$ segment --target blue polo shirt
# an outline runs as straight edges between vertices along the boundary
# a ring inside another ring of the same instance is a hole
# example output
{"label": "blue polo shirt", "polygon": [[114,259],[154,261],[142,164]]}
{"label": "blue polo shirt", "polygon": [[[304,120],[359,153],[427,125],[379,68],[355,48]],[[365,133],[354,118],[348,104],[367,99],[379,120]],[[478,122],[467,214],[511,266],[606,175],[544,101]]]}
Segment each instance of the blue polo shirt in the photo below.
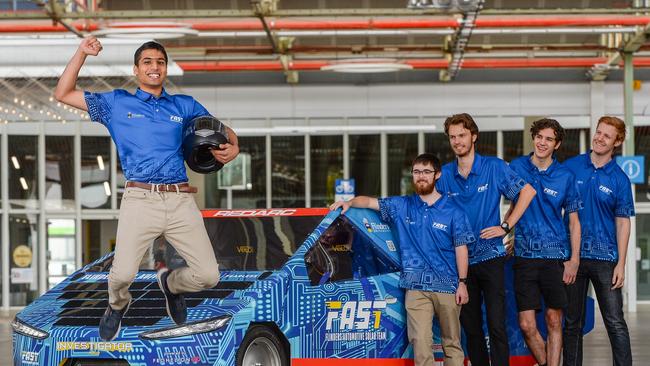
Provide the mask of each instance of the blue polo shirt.
{"label": "blue polo shirt", "polygon": [[[615,221],[616,217],[629,217],[635,214],[631,185],[628,177],[616,163],[614,159],[598,169],[591,163],[590,153],[584,153],[568,160],[563,164],[575,174],[578,188],[584,203],[584,209],[579,211],[579,215],[581,226],[581,258],[618,262],[618,248],[616,236],[616,226]],[[569,223],[565,218],[565,223]]]}
{"label": "blue polo shirt", "polygon": [[578,211],[582,206],[574,175],[569,169],[554,158],[552,163],[546,170],[540,171],[531,161],[532,154],[515,159],[510,163],[510,167],[532,186],[537,193],[515,227],[515,255],[519,257],[543,259],[568,259],[571,254],[569,239],[563,221],[563,209],[566,214]]}
{"label": "blue polo shirt", "polygon": [[458,171],[458,165],[456,160],[443,166],[441,178],[437,181],[437,190],[448,194],[455,203],[464,210],[470,221],[477,242],[468,246],[469,252],[469,261],[470,265],[506,255],[505,249],[502,238],[480,239],[480,231],[485,228],[500,225],[501,220],[500,211],[500,201],[502,194],[512,201],[525,185],[525,181],[518,176],[508,165],[505,161],[495,157],[484,157],[475,152],[474,162],[467,178],[463,177]]}
{"label": "blue polo shirt", "polygon": [[172,183],[187,182],[187,178],[182,151],[182,136],[184,129],[193,118],[210,114],[207,110],[190,96],[182,95],[170,95],[163,89],[161,96],[157,97],[138,88],[134,95],[125,90],[117,89],[110,92],[100,93],[85,92],[85,99],[91,119],[106,126],[116,146],[126,179],[132,181],[155,183]]}
{"label": "blue polo shirt", "polygon": [[400,280],[400,288],[446,293],[455,293],[458,286],[458,274],[456,262],[455,247],[472,243],[475,239],[466,215],[444,195],[432,205],[428,205],[416,193],[409,196],[397,196],[379,199],[379,206],[382,220],[390,224],[392,228],[396,231],[401,253],[402,268]]}

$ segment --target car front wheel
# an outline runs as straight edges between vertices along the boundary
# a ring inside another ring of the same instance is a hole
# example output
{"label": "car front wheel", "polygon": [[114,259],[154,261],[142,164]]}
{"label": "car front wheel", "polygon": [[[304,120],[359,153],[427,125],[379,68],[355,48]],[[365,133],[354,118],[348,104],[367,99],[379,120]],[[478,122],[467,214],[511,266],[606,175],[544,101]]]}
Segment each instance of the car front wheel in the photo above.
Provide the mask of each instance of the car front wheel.
{"label": "car front wheel", "polygon": [[241,344],[237,353],[237,366],[288,366],[288,356],[278,336],[268,327],[261,325],[254,325],[249,328]]}

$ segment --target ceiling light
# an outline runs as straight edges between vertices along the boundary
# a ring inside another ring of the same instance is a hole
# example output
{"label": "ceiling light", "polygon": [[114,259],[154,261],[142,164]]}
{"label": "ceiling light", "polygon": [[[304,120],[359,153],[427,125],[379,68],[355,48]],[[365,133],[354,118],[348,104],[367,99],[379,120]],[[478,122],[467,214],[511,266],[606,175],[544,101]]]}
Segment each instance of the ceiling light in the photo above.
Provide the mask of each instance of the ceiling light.
{"label": "ceiling light", "polygon": [[28,186],[26,181],[24,177],[20,177],[19,180],[23,189],[24,190],[28,190]]}
{"label": "ceiling light", "polygon": [[363,58],[361,59],[348,59],[340,61],[321,67],[321,70],[348,73],[375,73],[394,72],[402,70],[409,70],[414,68],[409,64],[401,63],[394,59],[379,59]]}
{"label": "ceiling light", "polygon": [[18,160],[16,156],[12,156],[11,159],[13,165],[16,170],[18,170],[20,169],[20,165]]}
{"label": "ceiling light", "polygon": [[113,23],[94,32],[92,34],[99,37],[120,38],[155,39],[170,39],[181,38],[190,35],[195,36],[200,33],[196,30],[191,28],[190,24],[171,22],[122,22],[118,23]]}
{"label": "ceiling light", "polygon": [[102,156],[101,155],[97,155],[97,161],[99,168],[99,169],[103,171],[105,168]]}
{"label": "ceiling light", "polygon": [[104,189],[106,196],[111,196],[111,191],[110,186],[108,181],[104,181],[103,184]]}

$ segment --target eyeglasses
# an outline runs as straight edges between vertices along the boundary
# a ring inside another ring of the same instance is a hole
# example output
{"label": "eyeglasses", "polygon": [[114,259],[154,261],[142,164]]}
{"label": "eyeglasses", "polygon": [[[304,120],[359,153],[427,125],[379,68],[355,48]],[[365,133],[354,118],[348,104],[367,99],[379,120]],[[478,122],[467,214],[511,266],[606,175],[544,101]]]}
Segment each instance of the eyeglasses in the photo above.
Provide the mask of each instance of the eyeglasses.
{"label": "eyeglasses", "polygon": [[424,170],[412,170],[412,174],[415,176],[423,175],[428,176],[433,174],[436,172],[433,170],[426,169]]}

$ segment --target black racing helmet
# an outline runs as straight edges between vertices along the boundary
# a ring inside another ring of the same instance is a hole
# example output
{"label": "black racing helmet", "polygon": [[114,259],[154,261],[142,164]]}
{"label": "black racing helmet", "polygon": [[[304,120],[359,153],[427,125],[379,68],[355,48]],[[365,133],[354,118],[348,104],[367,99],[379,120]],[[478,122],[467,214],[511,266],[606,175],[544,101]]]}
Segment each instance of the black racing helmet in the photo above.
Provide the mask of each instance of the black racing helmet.
{"label": "black racing helmet", "polygon": [[189,168],[198,173],[205,174],[215,172],[221,169],[224,165],[215,159],[209,149],[219,149],[219,145],[228,143],[227,133],[225,125],[221,121],[211,116],[207,115],[194,118],[185,129],[183,137],[183,152],[184,158]]}

